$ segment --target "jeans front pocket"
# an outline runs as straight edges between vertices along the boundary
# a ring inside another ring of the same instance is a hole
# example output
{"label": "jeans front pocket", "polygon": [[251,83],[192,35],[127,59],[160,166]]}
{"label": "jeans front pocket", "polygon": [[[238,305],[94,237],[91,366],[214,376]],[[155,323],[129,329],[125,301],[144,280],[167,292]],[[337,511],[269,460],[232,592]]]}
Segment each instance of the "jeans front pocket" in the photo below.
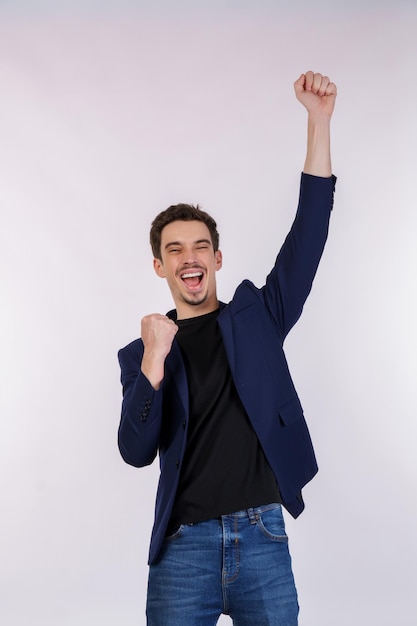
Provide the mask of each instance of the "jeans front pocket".
{"label": "jeans front pocket", "polygon": [[288,538],[285,529],[285,524],[281,506],[280,505],[276,508],[258,513],[257,525],[262,534],[271,541],[280,542],[288,542]]}

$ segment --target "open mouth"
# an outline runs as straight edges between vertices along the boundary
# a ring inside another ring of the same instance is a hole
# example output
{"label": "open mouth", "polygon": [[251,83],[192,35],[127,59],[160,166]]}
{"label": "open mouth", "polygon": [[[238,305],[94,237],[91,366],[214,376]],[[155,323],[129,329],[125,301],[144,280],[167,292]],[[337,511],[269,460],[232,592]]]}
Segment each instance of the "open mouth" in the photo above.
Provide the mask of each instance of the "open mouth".
{"label": "open mouth", "polygon": [[191,272],[188,272],[181,274],[181,278],[184,283],[186,284],[188,288],[193,289],[197,289],[200,284],[202,280],[203,276],[203,272],[199,271],[195,271]]}

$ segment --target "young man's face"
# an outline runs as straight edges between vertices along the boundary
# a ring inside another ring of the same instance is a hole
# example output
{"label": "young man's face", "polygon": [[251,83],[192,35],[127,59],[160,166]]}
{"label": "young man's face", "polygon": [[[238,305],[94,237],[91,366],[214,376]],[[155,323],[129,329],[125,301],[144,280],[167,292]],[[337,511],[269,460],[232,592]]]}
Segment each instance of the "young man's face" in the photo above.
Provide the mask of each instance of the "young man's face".
{"label": "young man's face", "polygon": [[166,278],[177,310],[178,319],[184,319],[204,314],[215,310],[218,306],[216,287],[215,272],[221,268],[222,262],[222,256],[220,251],[214,251],[209,229],[204,223],[196,220],[190,221],[177,220],[164,227],[161,234],[161,253],[162,261],[154,258],[154,268],[159,277]]}

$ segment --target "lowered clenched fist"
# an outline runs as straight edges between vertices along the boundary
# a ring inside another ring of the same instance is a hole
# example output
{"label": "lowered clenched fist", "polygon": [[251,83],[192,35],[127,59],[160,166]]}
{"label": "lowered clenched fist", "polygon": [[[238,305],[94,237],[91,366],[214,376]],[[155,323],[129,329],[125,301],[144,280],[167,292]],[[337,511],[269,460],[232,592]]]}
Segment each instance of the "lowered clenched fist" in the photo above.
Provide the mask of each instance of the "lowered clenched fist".
{"label": "lowered clenched fist", "polygon": [[144,351],[141,368],[143,373],[155,389],[158,389],[164,376],[164,367],[165,359],[171,349],[173,340],[178,330],[178,326],[171,320],[167,316],[159,314],[151,314],[144,317],[141,322],[141,336],[144,346]]}
{"label": "lowered clenched fist", "polygon": [[178,326],[170,319],[167,316],[159,314],[151,314],[144,317],[141,322],[141,337],[146,351],[151,351],[165,359],[171,348],[173,340],[178,330]]}

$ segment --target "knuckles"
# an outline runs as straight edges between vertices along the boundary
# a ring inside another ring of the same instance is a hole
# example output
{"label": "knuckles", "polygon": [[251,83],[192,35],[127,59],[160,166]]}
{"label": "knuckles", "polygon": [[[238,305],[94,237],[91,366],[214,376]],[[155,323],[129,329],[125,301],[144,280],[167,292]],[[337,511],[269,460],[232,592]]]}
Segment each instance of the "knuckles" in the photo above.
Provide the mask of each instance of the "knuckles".
{"label": "knuckles", "polygon": [[167,316],[159,314],[149,314],[142,318],[141,322],[142,338],[145,342],[152,337],[153,339],[160,338],[160,339],[167,338],[173,338],[178,330],[178,327],[173,320],[169,319]]}

